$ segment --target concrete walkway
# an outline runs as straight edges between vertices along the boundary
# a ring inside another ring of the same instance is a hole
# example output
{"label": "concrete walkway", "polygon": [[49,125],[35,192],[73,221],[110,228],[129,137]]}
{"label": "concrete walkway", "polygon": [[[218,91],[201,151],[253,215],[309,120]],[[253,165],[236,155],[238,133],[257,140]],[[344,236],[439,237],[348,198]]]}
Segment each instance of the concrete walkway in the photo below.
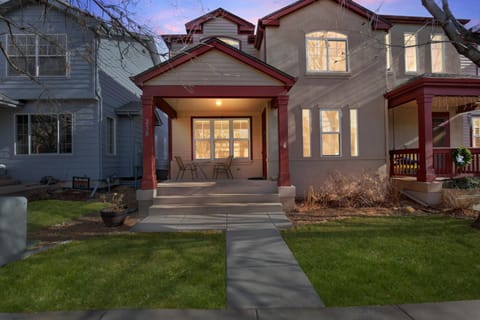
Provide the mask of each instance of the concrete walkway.
{"label": "concrete walkway", "polygon": [[480,320],[480,300],[474,301],[465,301],[436,303],[357,307],[335,308],[304,308],[300,309],[292,308],[268,309],[230,310],[122,310],[100,311],[67,312],[28,314],[14,314],[0,313],[0,320],[141,320],[231,320],[285,320],[289,319],[300,320]]}

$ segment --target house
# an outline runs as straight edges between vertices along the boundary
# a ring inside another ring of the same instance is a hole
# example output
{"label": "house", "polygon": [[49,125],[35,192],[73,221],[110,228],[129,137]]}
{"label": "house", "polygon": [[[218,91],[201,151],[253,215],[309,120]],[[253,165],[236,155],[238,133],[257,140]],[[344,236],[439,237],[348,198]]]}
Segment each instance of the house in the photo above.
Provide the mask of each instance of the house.
{"label": "house", "polygon": [[[156,186],[153,129],[154,110],[159,108],[169,116],[171,154],[196,163],[209,175],[214,164],[230,155],[234,156],[232,171],[235,178],[260,178],[277,180],[281,197],[287,207],[291,207],[295,196],[304,196],[309,185],[318,186],[330,175],[338,171],[353,178],[366,171],[411,179],[396,179],[399,186],[432,203],[438,202],[440,184],[435,178],[454,174],[450,149],[462,146],[473,147],[474,163],[465,170],[475,175],[480,173],[480,118],[470,113],[480,105],[480,80],[477,75],[462,74],[461,58],[447,39],[439,25],[430,17],[412,17],[377,15],[351,0],[304,0],[295,2],[260,19],[257,26],[221,8],[208,13],[186,24],[186,33],[162,36],[170,51],[170,59],[143,72],[133,78],[142,91],[144,141],[142,190],[138,192],[138,198],[147,204],[155,194]],[[175,177],[178,168],[172,160],[170,166],[171,176]],[[402,165],[402,158],[412,162],[409,166]]]}
{"label": "house", "polygon": [[28,182],[38,182],[43,176],[51,176],[59,180],[72,182],[72,177],[89,177],[92,189],[96,183],[117,177],[131,178],[141,175],[142,141],[140,90],[128,77],[159,63],[153,41],[145,36],[141,44],[131,35],[113,34],[103,21],[62,1],[6,1],[0,5],[1,16],[5,17],[0,24],[2,35],[1,41],[7,57],[0,55],[0,163],[6,166],[9,174],[16,179]]}

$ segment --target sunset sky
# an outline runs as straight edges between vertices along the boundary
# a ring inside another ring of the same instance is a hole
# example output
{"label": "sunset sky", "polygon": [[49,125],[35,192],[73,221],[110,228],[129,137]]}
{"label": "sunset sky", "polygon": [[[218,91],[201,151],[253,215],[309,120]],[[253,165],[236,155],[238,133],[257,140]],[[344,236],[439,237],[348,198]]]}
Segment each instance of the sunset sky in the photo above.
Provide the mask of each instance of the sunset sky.
{"label": "sunset sky", "polygon": [[[138,0],[136,8],[132,8],[138,21],[149,26],[157,33],[161,34],[176,33],[185,33],[184,23],[196,18],[210,11],[221,7],[237,15],[250,21],[256,25],[258,19],[295,1],[294,0],[189,0]],[[425,16],[431,16],[421,4],[421,0],[357,0],[356,2],[375,12],[382,14]],[[479,0],[450,0],[449,2],[452,11],[457,17],[471,19],[472,25],[476,25],[480,24],[480,13]]]}

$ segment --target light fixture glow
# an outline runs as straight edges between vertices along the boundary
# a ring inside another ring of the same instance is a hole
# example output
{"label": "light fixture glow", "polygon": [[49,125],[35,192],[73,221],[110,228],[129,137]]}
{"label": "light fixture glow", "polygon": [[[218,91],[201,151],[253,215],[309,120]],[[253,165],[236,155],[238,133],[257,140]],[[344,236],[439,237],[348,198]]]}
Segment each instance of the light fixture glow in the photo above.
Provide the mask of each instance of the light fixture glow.
{"label": "light fixture glow", "polygon": [[222,106],[223,102],[221,101],[223,100],[217,99],[215,103],[217,107],[218,105],[218,107]]}

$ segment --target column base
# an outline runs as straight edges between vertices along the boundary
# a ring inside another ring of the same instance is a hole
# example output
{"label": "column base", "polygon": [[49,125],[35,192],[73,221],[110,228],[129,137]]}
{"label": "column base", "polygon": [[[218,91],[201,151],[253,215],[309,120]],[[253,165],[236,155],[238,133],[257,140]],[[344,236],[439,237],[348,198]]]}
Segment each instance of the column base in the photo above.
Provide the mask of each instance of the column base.
{"label": "column base", "polygon": [[153,200],[156,196],[157,195],[157,191],[158,190],[155,189],[151,190],[137,190],[136,193],[136,197],[138,205],[138,212],[140,217],[144,217],[148,216],[149,209],[153,204]]}
{"label": "column base", "polygon": [[296,193],[296,187],[292,185],[290,186],[280,186],[279,185],[278,190],[280,201],[283,205],[283,209],[285,212],[289,212],[293,211],[296,207],[295,201]]}

